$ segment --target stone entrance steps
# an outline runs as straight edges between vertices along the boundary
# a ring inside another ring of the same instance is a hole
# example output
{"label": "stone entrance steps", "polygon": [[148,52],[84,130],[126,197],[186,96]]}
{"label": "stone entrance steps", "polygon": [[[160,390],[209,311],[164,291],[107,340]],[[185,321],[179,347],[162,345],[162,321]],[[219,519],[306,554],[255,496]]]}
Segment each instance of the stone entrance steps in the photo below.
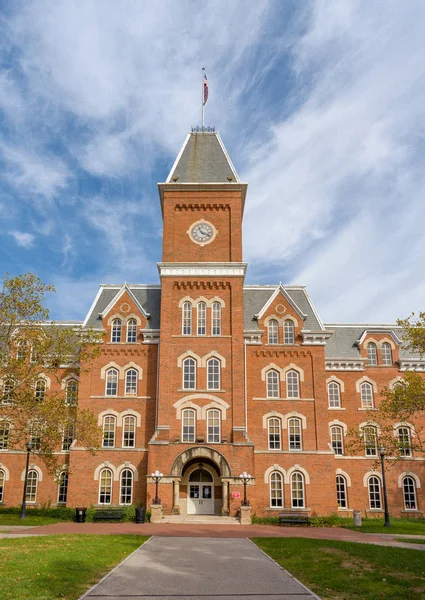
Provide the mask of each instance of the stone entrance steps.
{"label": "stone entrance steps", "polygon": [[227,516],[211,515],[167,515],[162,517],[161,523],[184,524],[199,524],[232,525],[240,525],[240,522],[239,518]]}

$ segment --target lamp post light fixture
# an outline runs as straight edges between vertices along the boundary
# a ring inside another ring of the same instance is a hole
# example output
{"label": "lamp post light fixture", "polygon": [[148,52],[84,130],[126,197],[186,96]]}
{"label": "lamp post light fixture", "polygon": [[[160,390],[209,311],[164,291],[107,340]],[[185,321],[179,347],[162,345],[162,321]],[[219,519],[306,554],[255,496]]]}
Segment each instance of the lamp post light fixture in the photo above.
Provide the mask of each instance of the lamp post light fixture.
{"label": "lamp post light fixture", "polygon": [[29,466],[29,462],[31,450],[32,450],[34,445],[30,440],[26,445],[27,453],[25,473],[24,484],[23,497],[21,511],[20,516],[21,520],[26,518],[26,499],[27,485]]}
{"label": "lamp post light fixture", "polygon": [[381,460],[382,480],[383,487],[384,507],[384,526],[389,528],[390,524],[390,519],[388,507],[387,492],[384,461],[385,455],[386,450],[384,446],[380,446],[379,451],[380,456]]}
{"label": "lamp post light fixture", "polygon": [[158,486],[160,481],[163,477],[163,474],[158,470],[155,471],[155,472],[151,474],[151,476],[154,481],[156,485],[156,488],[155,497],[153,501],[153,504],[157,505],[161,504],[161,500],[158,496]]}
{"label": "lamp post light fixture", "polygon": [[242,504],[242,506],[249,506],[249,503],[247,499],[246,490],[247,483],[252,479],[252,476],[245,471],[240,475],[240,479],[242,480],[244,487],[244,498]]}

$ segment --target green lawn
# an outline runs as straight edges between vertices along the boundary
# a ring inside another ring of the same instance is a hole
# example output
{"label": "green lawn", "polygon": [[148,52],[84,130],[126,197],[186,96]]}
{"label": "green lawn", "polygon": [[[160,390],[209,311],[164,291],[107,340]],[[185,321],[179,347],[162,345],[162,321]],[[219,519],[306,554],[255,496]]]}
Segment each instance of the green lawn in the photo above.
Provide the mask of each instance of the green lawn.
{"label": "green lawn", "polygon": [[368,533],[399,534],[425,535],[425,520],[407,519],[391,519],[391,527],[384,527],[383,524],[384,523],[383,519],[364,519],[362,527],[355,527],[351,525],[347,525],[346,527],[353,530]]}
{"label": "green lawn", "polygon": [[425,598],[425,555],[424,551],[377,546],[367,544],[293,538],[253,538],[254,542],[282,566],[323,599],[342,600],[417,600]]}
{"label": "green lawn", "polygon": [[0,513],[0,529],[2,525],[36,526],[47,525],[64,521],[53,517],[36,516],[28,515],[26,519],[20,519],[18,515],[12,514],[4,514]]}
{"label": "green lawn", "polygon": [[5,600],[76,600],[91,586],[116,565],[148,539],[147,537],[126,535],[115,536],[97,535],[69,535],[65,536],[55,536],[0,540],[0,561],[2,575],[0,579],[0,599]]}
{"label": "green lawn", "polygon": [[396,541],[407,543],[421,544],[425,545],[425,538],[396,538],[395,537]]}

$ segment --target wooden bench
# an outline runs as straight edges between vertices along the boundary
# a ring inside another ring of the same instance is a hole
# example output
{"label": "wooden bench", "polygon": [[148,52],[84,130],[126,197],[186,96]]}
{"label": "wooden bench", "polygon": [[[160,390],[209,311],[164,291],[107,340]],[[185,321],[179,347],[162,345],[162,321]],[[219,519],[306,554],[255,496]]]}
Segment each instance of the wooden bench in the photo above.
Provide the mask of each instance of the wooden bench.
{"label": "wooden bench", "polygon": [[279,525],[304,525],[308,526],[311,524],[308,515],[296,513],[279,513]]}
{"label": "wooden bench", "polygon": [[124,510],[118,509],[112,509],[110,510],[96,510],[93,517],[93,522],[100,521],[120,521],[124,519]]}

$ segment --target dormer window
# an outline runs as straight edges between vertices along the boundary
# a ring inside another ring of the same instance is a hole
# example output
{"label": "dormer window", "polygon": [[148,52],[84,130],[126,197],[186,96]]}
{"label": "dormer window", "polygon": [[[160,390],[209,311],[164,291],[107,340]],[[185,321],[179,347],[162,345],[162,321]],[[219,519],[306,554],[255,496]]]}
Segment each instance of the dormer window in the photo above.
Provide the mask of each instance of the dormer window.
{"label": "dormer window", "polygon": [[386,366],[390,366],[393,364],[392,351],[391,346],[388,342],[384,342],[382,345],[382,364]]}
{"label": "dormer window", "polygon": [[368,364],[371,365],[376,365],[378,364],[377,353],[377,347],[375,343],[374,342],[370,342],[367,346],[367,354]]}
{"label": "dormer window", "polygon": [[121,343],[122,324],[121,320],[117,318],[113,320],[112,324],[111,335],[111,342],[114,343]]}
{"label": "dormer window", "polygon": [[137,340],[137,323],[135,319],[130,319],[127,323],[127,343],[135,343]]}
{"label": "dormer window", "polygon": [[269,321],[268,326],[268,343],[271,344],[277,344],[279,343],[278,334],[278,322],[274,319],[273,319]]}
{"label": "dormer window", "polygon": [[284,344],[291,344],[291,345],[295,343],[294,322],[289,319],[285,321],[284,326]]}

